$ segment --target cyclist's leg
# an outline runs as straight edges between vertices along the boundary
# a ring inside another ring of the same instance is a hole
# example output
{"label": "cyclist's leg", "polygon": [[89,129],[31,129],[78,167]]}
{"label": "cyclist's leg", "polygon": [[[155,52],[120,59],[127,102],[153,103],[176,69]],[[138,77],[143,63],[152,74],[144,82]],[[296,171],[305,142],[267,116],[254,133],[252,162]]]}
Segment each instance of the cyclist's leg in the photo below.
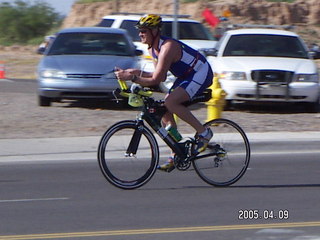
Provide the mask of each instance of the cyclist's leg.
{"label": "cyclist's leg", "polygon": [[[170,172],[175,168],[174,163],[174,157],[175,153],[173,152],[171,152],[171,154],[168,158],[166,162],[163,164],[158,166],[157,169],[167,172]],[[176,123],[173,115],[171,112],[167,111],[162,118],[162,125],[165,127],[169,125],[172,127],[178,128]]]}
{"label": "cyclist's leg", "polygon": [[196,130],[197,142],[196,151],[201,152],[205,150],[210,139],[212,138],[213,134],[210,129],[206,129],[201,123],[183,103],[191,99],[198,94],[200,94],[208,87],[212,84],[213,74],[210,67],[207,63],[203,63],[197,70],[190,74],[184,79],[177,79],[172,88],[174,90],[169,92],[171,93],[165,98],[165,104],[169,111],[176,114],[180,118],[191,126]]}
{"label": "cyclist's leg", "polygon": [[162,120],[162,125],[165,127],[169,125],[172,127],[177,127],[177,125],[173,115],[171,112],[168,111],[163,115]]}
{"label": "cyclist's leg", "polygon": [[168,95],[165,100],[165,105],[169,111],[170,113],[174,113],[175,114],[181,119],[187,123],[194,128],[197,133],[201,133],[206,130],[205,129],[203,125],[200,122],[192,113],[188,108],[182,104],[190,100],[190,96],[189,95],[184,88],[180,87],[178,87]]}

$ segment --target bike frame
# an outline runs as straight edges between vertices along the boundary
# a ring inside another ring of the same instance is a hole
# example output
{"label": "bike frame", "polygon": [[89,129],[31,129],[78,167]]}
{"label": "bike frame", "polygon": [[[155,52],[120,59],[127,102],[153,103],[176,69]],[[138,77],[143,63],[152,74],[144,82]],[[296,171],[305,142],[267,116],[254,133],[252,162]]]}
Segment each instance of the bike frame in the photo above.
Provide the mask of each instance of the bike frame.
{"label": "bike frame", "polygon": [[[128,104],[134,107],[142,107],[141,112],[135,120],[127,120],[116,123],[107,130],[100,141],[98,151],[98,162],[103,174],[110,183],[117,187],[125,189],[134,189],[142,186],[148,182],[154,174],[157,168],[159,161],[159,147],[154,132],[156,132],[159,136],[175,154],[174,159],[174,164],[177,169],[181,171],[188,170],[192,163],[195,171],[202,180],[211,185],[216,186],[228,186],[238,181],[243,175],[247,169],[250,159],[250,145],[245,133],[237,124],[227,119],[215,119],[207,122],[203,126],[216,129],[218,138],[206,147],[209,151],[198,154],[194,149],[196,143],[195,139],[191,137],[179,142],[162,126],[162,118],[167,111],[163,100],[156,100],[150,96],[153,94],[132,84],[130,91],[125,83],[119,80],[120,88],[114,91],[124,97],[129,98]],[[196,102],[204,102],[211,98],[211,91],[205,91],[207,92],[185,104],[190,105]],[[232,132],[236,134],[235,138],[231,133],[231,142],[235,141],[239,142],[240,148],[238,152],[238,142],[233,149],[234,144],[228,145],[229,138],[224,138],[225,127],[227,129],[226,133]],[[130,136],[122,145],[118,143],[119,138],[113,136],[122,136],[126,131],[130,132]],[[127,167],[128,161],[121,161],[122,160],[128,160],[134,167],[128,171],[122,171]],[[115,150],[115,154],[108,154],[108,151],[114,151],[113,144],[118,144],[120,148]],[[152,156],[144,156],[144,150],[148,148]],[[197,160],[208,157],[202,161]],[[138,151],[141,146],[142,152]],[[237,152],[232,152],[234,148]],[[111,161],[118,159],[119,161]]]}
{"label": "bike frame", "polygon": [[[204,154],[200,156],[196,156],[191,153],[189,156],[190,144],[192,144],[192,140],[187,141],[180,143],[176,142],[174,139],[162,125],[160,120],[167,111],[163,101],[155,101],[151,96],[152,92],[145,91],[139,90],[136,94],[140,95],[143,99],[143,107],[139,117],[137,119],[137,127],[134,133],[126,152],[127,155],[135,155],[137,151],[142,132],[141,126],[145,127],[144,122],[145,120],[148,124],[159,136],[167,145],[180,159],[184,160],[192,157],[192,160],[199,159],[204,157],[217,155],[216,153]],[[200,102],[204,102],[208,101],[211,97],[211,90],[207,89],[204,93],[200,95],[185,103],[186,106],[189,106],[195,103]],[[120,95],[125,97],[129,97],[129,90],[125,82],[118,79],[120,87]]]}
{"label": "bike frame", "polygon": [[[210,153],[204,154],[197,156],[193,154],[189,155],[190,144],[192,144],[192,140],[187,140],[183,142],[179,143],[174,140],[174,139],[165,128],[161,126],[161,119],[166,110],[165,106],[160,106],[161,102],[153,102],[153,98],[146,98],[144,101],[144,106],[141,113],[137,120],[137,127],[130,142],[129,146],[127,150],[127,154],[136,154],[141,136],[141,132],[142,128],[140,127],[145,127],[144,120],[150,126],[167,145],[180,159],[184,160],[190,158],[193,160],[216,155],[214,151]],[[195,102],[190,102],[189,105],[193,104]]]}

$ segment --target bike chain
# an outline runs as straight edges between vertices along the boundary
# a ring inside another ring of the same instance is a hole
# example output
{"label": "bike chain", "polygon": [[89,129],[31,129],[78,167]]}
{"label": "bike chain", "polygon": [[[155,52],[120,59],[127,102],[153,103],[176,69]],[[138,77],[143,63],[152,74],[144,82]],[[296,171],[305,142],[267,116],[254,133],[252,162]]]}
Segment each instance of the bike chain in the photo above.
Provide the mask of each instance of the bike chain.
{"label": "bike chain", "polygon": [[174,160],[174,164],[177,169],[181,171],[185,171],[188,170],[191,165],[192,153],[194,148],[195,142],[195,140],[191,138],[190,139],[182,143],[186,153],[186,157],[183,159],[182,159],[177,155],[175,155]]}

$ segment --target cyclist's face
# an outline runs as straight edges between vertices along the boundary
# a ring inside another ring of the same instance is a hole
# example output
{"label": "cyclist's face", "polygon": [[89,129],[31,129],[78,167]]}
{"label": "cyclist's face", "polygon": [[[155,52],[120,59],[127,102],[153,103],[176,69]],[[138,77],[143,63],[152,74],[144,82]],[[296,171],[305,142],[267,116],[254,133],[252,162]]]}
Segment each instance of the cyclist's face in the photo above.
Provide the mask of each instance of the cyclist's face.
{"label": "cyclist's face", "polygon": [[151,29],[146,28],[143,28],[139,29],[139,36],[141,40],[141,42],[145,44],[149,44],[152,40],[151,37],[152,39]]}

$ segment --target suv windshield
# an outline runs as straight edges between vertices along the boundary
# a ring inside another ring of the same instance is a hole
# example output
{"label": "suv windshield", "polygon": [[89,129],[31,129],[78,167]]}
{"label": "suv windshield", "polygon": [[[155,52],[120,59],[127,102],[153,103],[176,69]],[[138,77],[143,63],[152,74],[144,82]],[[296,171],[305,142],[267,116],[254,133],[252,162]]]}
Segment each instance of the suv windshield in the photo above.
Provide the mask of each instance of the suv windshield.
{"label": "suv windshield", "polygon": [[245,34],[241,35],[234,35],[230,38],[223,54],[223,56],[255,56],[276,57],[299,58],[308,58],[308,54],[301,42],[297,37],[280,35],[254,34]]}
{"label": "suv windshield", "polygon": [[[184,39],[205,40],[215,40],[215,39],[210,33],[202,24],[197,22],[180,21],[178,22],[179,34],[179,39]],[[139,37],[137,29],[135,27],[137,21],[131,20],[123,20],[123,21],[120,26],[120,28],[127,30],[130,36],[132,37],[133,41],[140,41],[140,37]],[[161,34],[168,37],[172,37],[172,22],[170,21],[164,21],[163,24],[161,32],[163,33]],[[103,27],[110,27],[111,23],[110,19],[103,19],[98,25],[98,26]]]}
{"label": "suv windshield", "polygon": [[115,55],[128,56],[134,55],[127,40],[124,35],[120,34],[108,33],[63,33],[58,35],[49,50],[48,55]]}

